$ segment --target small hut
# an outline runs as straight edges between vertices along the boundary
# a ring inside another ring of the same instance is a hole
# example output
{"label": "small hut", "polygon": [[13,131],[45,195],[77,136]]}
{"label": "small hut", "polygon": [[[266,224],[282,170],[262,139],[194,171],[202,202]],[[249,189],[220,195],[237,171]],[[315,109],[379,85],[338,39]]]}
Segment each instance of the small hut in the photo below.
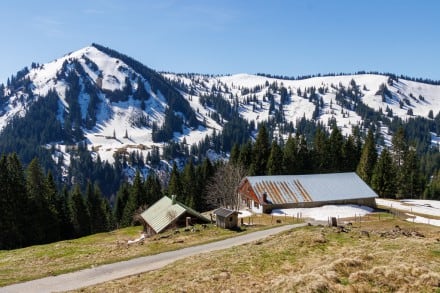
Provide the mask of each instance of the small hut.
{"label": "small hut", "polygon": [[187,226],[191,224],[205,223],[209,223],[210,220],[191,208],[177,201],[175,194],[171,198],[164,196],[140,215],[144,221],[144,229],[148,236],[159,233],[171,227],[178,227]]}
{"label": "small hut", "polygon": [[214,211],[214,213],[216,216],[216,225],[219,227],[227,229],[233,229],[238,227],[238,216],[239,212],[237,211],[230,210],[225,208],[219,208]]}

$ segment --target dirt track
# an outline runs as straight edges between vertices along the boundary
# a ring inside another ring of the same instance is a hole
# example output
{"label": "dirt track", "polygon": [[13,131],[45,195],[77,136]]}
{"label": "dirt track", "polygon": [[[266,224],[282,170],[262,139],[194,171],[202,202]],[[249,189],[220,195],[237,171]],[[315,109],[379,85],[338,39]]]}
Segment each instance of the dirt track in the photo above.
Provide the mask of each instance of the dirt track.
{"label": "dirt track", "polygon": [[64,291],[77,289],[144,272],[159,269],[177,260],[198,254],[224,249],[251,242],[291,229],[307,225],[308,224],[298,224],[294,225],[287,225],[251,233],[215,242],[186,248],[182,249],[134,259],[96,267],[66,274],[39,279],[0,288],[0,292],[45,292]]}

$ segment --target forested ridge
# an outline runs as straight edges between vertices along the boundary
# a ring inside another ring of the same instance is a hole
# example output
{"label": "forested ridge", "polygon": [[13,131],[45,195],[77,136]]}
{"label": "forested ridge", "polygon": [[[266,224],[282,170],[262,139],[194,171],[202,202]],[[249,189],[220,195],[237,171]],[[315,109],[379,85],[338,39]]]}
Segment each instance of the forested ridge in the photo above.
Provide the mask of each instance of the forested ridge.
{"label": "forested ridge", "polygon": [[[0,216],[0,224],[5,229],[0,248],[11,248],[72,238],[134,224],[137,220],[136,215],[164,195],[176,194],[180,201],[202,212],[219,206],[208,192],[213,182],[220,182],[219,174],[225,174],[225,165],[240,170],[237,174],[250,175],[302,174],[356,171],[380,196],[398,198],[440,198],[440,160],[439,147],[435,142],[440,134],[440,112],[436,113],[436,95],[438,82],[386,73],[358,72],[359,76],[316,75],[318,82],[294,83],[314,76],[291,78],[262,74],[229,76],[159,73],[128,56],[100,45],[93,45],[67,55],[51,64],[57,67],[56,73],[46,70],[49,65],[32,64],[30,69],[25,68],[9,78],[6,85],[0,84],[0,154],[2,154],[0,208],[6,212]],[[125,129],[113,129],[122,124],[126,125]],[[136,132],[138,136],[133,140],[131,134]]]}
{"label": "forested ridge", "polygon": [[207,159],[196,165],[190,159],[180,171],[174,163],[168,183],[163,185],[153,171],[144,179],[138,169],[132,183],[121,182],[116,195],[111,202],[103,196],[99,187],[95,182],[87,181],[83,190],[79,184],[56,186],[51,170],[45,173],[38,159],[33,159],[25,169],[16,154],[3,155],[0,160],[0,207],[2,211],[0,218],[0,227],[3,232],[0,236],[0,249],[8,249],[74,238],[127,226],[138,223],[137,215],[163,195],[176,194],[178,200],[199,211],[205,211],[216,207],[208,196],[210,182],[222,179],[215,176],[217,170],[227,164],[234,168],[243,168],[248,175],[265,175],[302,174],[356,171],[381,197],[396,198],[425,198],[440,199],[440,177],[437,173],[430,179],[423,172],[420,162],[431,161],[430,156],[438,159],[438,155],[427,155],[421,159],[407,139],[403,128],[399,128],[392,140],[392,147],[382,149],[379,155],[372,130],[364,138],[356,131],[348,137],[343,136],[338,128],[334,127],[330,133],[318,127],[312,141],[307,141],[307,137],[298,133],[284,141],[270,140],[267,128],[262,124],[255,141],[233,146],[228,163],[218,162],[214,164]]}

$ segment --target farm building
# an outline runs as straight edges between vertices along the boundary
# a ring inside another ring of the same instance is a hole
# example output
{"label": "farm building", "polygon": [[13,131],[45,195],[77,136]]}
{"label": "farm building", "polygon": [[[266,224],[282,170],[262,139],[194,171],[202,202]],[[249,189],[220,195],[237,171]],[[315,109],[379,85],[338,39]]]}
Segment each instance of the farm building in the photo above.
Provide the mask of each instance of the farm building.
{"label": "farm building", "polygon": [[177,201],[176,201],[174,194],[171,198],[164,196],[142,213],[141,216],[144,222],[144,228],[147,235],[151,235],[159,233],[171,227],[181,227],[189,224],[208,223],[211,221],[196,211]]}
{"label": "farm building", "polygon": [[230,210],[225,208],[219,208],[214,211],[214,213],[216,217],[216,224],[217,226],[222,228],[229,229],[237,228],[238,226],[238,216],[239,212],[237,211]]}
{"label": "farm building", "polygon": [[378,196],[355,172],[350,173],[337,173],[305,175],[254,176],[245,177],[241,182],[238,189],[238,193],[243,201],[253,212],[258,213],[269,212],[273,209],[278,208],[296,208],[300,207],[304,208],[321,206],[327,204],[357,204],[375,207],[375,200]]}

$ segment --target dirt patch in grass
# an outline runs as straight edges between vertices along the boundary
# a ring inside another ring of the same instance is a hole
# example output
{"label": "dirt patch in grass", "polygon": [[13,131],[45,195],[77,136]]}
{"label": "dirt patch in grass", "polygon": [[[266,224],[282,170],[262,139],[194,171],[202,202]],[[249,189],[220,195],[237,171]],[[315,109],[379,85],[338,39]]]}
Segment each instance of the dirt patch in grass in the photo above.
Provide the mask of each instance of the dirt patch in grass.
{"label": "dirt patch in grass", "polygon": [[121,279],[81,290],[87,292],[177,292],[335,292],[438,292],[440,284],[440,233],[437,227],[409,223],[396,219],[388,219],[384,221],[374,221],[363,223],[359,228],[355,225],[347,226],[345,230],[327,227],[307,227],[290,231],[252,243],[222,251],[200,255],[179,261],[160,270]]}

